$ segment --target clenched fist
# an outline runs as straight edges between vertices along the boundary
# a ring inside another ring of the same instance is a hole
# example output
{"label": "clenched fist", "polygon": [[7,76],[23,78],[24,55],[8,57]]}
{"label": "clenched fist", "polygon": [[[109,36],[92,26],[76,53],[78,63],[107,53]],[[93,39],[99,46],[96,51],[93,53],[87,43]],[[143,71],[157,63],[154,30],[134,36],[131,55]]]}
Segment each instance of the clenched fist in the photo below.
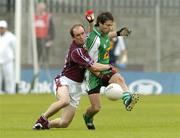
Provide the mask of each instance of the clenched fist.
{"label": "clenched fist", "polygon": [[94,14],[93,10],[87,10],[85,14],[86,20],[90,23],[94,21]]}

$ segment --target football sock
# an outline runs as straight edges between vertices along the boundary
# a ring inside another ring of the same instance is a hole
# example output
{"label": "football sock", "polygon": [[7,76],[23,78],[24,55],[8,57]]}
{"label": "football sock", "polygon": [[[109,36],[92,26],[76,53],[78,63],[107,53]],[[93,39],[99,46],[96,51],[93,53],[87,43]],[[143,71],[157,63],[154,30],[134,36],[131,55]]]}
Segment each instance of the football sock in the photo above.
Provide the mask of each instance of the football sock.
{"label": "football sock", "polygon": [[124,103],[125,105],[131,96],[129,92],[124,92],[122,95],[122,99]]}

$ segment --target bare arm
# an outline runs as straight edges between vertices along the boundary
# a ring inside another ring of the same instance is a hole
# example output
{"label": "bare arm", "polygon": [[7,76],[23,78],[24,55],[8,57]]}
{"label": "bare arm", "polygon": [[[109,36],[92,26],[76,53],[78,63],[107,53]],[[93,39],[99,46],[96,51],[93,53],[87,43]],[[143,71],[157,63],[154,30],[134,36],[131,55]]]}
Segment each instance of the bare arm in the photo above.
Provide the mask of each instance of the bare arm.
{"label": "bare arm", "polygon": [[98,72],[105,70],[111,69],[111,65],[107,64],[105,64],[95,63],[93,60],[83,48],[78,48],[74,50],[73,50],[71,54],[72,60],[76,63],[77,63],[81,66],[86,68],[93,72],[97,72],[100,71]]}
{"label": "bare arm", "polygon": [[94,75],[99,76],[101,71],[106,70],[112,69],[111,68],[112,66],[108,64],[105,64],[95,63],[89,68],[87,69],[91,71],[89,72],[92,72]]}
{"label": "bare arm", "polygon": [[111,70],[111,72],[117,72],[117,69],[113,66],[110,64],[106,64],[94,63],[92,67],[91,65],[91,68],[88,69],[95,75],[99,77],[99,76],[101,73],[101,71],[106,70]]}
{"label": "bare arm", "polygon": [[105,64],[95,63],[88,69],[92,72],[100,72],[101,71],[110,69],[111,67],[109,64]]}
{"label": "bare arm", "polygon": [[131,31],[126,27],[122,28],[121,29],[117,31],[113,31],[108,34],[109,37],[111,38],[119,36],[126,36],[130,35]]}
{"label": "bare arm", "polygon": [[94,22],[90,22],[89,25],[88,33],[89,31],[89,33],[93,31]]}
{"label": "bare arm", "polygon": [[93,10],[87,10],[85,14],[85,17],[89,24],[88,32],[92,32],[93,31],[94,21],[94,14]]}
{"label": "bare arm", "polygon": [[116,73],[117,72],[116,68],[109,64],[106,64],[94,63],[93,66],[92,66],[89,68],[88,68],[92,73],[98,77],[102,77],[105,75],[101,75],[101,71],[106,70],[111,70],[112,73]]}

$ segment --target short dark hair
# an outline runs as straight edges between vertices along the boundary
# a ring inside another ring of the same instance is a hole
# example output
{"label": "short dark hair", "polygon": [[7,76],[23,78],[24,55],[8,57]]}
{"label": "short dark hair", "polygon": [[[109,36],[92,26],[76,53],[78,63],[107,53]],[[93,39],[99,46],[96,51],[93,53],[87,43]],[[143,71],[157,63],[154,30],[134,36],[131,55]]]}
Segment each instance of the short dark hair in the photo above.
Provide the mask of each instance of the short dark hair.
{"label": "short dark hair", "polygon": [[81,24],[76,24],[72,26],[70,30],[70,34],[73,38],[74,36],[74,34],[73,29],[77,27],[81,27],[85,30],[84,26]]}
{"label": "short dark hair", "polygon": [[99,26],[99,22],[100,23],[104,24],[105,22],[110,20],[113,21],[114,21],[113,15],[109,12],[102,12],[102,13],[98,15],[97,20],[95,26]]}

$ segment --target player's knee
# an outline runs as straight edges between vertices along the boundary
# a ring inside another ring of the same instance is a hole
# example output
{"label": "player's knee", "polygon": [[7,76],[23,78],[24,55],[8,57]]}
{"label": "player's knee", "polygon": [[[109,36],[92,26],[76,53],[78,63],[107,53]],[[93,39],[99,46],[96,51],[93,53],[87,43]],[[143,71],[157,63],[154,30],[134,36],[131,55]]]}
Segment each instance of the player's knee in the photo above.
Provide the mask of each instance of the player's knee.
{"label": "player's knee", "polygon": [[125,77],[119,76],[118,79],[118,81],[122,83],[123,82],[125,81],[124,78]]}
{"label": "player's knee", "polygon": [[118,75],[116,74],[112,77],[111,82],[112,83],[124,83],[125,79],[124,81],[124,77],[122,77],[119,73]]}
{"label": "player's knee", "polygon": [[93,111],[96,113],[100,111],[101,110],[101,106],[99,105],[95,105],[97,106],[93,106]]}
{"label": "player's knee", "polygon": [[70,122],[71,121],[61,120],[57,122],[54,124],[55,129],[56,128],[67,128],[69,126]]}
{"label": "player's knee", "polygon": [[61,123],[61,128],[67,128],[69,126],[70,122],[71,121],[63,120]]}

